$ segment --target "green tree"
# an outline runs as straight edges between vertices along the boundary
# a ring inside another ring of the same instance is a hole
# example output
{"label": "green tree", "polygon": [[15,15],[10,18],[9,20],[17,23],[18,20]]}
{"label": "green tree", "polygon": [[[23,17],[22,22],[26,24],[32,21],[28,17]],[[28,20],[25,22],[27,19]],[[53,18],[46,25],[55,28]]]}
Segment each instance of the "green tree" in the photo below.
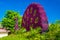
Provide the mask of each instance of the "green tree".
{"label": "green tree", "polygon": [[60,20],[56,20],[55,23],[56,26],[60,26]]}
{"label": "green tree", "polygon": [[21,21],[20,23],[21,19],[21,17],[18,12],[13,11],[9,10],[10,11],[7,11],[2,21],[2,24],[4,28],[8,29],[12,32],[14,32],[14,30],[15,20],[14,20],[16,16],[18,19],[18,26],[20,29],[21,25]]}
{"label": "green tree", "polygon": [[60,20],[58,20],[54,23],[57,24],[59,24],[60,26]]}
{"label": "green tree", "polygon": [[1,21],[0,23],[0,28],[2,28]]}

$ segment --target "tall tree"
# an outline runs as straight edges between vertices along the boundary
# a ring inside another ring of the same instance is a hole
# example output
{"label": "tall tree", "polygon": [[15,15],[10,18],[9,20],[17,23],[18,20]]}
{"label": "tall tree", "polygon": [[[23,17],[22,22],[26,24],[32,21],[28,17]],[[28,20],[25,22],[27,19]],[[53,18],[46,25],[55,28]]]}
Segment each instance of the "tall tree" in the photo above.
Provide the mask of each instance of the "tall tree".
{"label": "tall tree", "polygon": [[21,18],[19,17],[21,17],[18,12],[13,11],[9,10],[10,11],[7,11],[2,21],[2,24],[4,28],[8,29],[13,32],[14,32],[14,27],[16,23],[15,21],[15,17],[19,18],[18,19],[17,22],[18,20],[18,26],[20,29],[21,24],[20,20],[21,22]]}

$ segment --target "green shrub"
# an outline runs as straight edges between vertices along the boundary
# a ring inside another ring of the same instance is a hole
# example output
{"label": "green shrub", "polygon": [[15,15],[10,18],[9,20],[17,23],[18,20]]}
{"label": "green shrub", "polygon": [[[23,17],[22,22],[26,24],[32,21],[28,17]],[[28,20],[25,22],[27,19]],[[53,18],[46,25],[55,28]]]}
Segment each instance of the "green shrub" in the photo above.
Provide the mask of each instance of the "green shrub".
{"label": "green shrub", "polygon": [[41,28],[32,29],[32,27],[30,31],[26,32],[26,29],[24,28],[20,28],[20,30],[18,30],[14,33],[16,34],[12,34],[6,37],[0,38],[0,40],[60,40],[60,25],[56,24],[51,24],[49,27],[49,31],[41,34],[39,33],[41,30]]}

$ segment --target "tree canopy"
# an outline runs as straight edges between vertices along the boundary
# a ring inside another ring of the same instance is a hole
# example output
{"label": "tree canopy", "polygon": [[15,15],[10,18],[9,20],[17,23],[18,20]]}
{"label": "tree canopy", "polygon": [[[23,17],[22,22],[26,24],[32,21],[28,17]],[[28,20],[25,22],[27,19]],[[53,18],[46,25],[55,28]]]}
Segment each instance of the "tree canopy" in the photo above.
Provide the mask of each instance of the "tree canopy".
{"label": "tree canopy", "polygon": [[16,16],[18,19],[18,26],[20,29],[21,23],[21,18],[22,18],[19,14],[19,13],[14,11],[8,10],[10,11],[7,11],[2,21],[2,23],[3,27],[12,31],[14,31],[15,20],[14,20]]}

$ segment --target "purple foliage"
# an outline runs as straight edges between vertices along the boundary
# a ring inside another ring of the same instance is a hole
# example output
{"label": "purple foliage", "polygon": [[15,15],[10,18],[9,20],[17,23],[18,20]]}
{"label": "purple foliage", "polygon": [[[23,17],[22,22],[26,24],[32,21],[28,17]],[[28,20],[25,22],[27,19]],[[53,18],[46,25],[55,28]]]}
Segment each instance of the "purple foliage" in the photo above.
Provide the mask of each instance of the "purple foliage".
{"label": "purple foliage", "polygon": [[42,28],[42,31],[46,31],[48,28],[48,22],[46,14],[43,8],[40,4],[32,3],[34,4],[29,5],[25,12],[23,16],[22,23],[22,27],[23,25],[24,29],[25,27],[28,32],[30,30],[30,26],[33,28],[35,28],[39,26]]}
{"label": "purple foliage", "polygon": [[15,18],[15,25],[14,29],[17,30],[18,30],[18,20],[19,19]]}

